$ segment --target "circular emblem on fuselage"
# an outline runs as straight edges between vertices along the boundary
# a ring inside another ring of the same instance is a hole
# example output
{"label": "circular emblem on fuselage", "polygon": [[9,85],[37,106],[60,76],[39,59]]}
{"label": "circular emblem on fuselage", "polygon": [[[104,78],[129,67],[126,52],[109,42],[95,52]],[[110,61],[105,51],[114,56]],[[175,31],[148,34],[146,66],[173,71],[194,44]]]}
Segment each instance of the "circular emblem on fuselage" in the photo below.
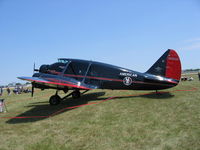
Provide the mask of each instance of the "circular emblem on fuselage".
{"label": "circular emblem on fuselage", "polygon": [[132,84],[132,78],[130,77],[126,77],[123,79],[123,83],[127,86],[128,86]]}

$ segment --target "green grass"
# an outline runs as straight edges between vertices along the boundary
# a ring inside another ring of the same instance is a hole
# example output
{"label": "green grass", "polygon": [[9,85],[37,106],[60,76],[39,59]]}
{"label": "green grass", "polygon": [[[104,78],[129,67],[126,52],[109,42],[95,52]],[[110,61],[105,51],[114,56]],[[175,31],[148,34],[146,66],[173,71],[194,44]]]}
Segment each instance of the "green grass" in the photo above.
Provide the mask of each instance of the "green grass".
{"label": "green grass", "polygon": [[[195,77],[195,81],[182,82],[176,87],[168,90],[164,90],[166,93],[158,95],[152,93],[147,95],[138,95],[139,94],[147,93],[147,91],[127,91],[95,90],[89,92],[79,99],[75,100],[69,98],[57,106],[49,106],[48,101],[49,97],[56,92],[52,90],[36,91],[34,98],[30,98],[30,94],[14,95],[7,96],[5,92],[2,98],[6,98],[7,113],[1,113],[0,117],[15,116],[47,116],[57,111],[67,107],[97,102],[113,96],[121,96],[118,98],[112,99],[101,103],[90,105],[64,111],[54,116],[47,118],[10,119],[6,119],[0,118],[0,150],[58,150],[62,149],[73,150],[128,150],[132,149],[147,150],[200,150],[200,83]],[[194,87],[199,89],[196,91],[173,91],[178,90],[190,89]],[[125,96],[127,95],[136,95],[138,96]],[[60,95],[65,96],[61,91]]]}

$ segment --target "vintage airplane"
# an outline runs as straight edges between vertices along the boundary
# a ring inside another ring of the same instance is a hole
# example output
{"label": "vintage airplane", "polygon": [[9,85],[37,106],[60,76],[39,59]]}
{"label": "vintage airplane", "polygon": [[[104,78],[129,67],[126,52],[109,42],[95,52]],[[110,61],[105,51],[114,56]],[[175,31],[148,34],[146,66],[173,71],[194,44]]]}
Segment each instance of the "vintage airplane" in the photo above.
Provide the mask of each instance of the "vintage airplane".
{"label": "vintage airplane", "polygon": [[[56,89],[56,94],[50,97],[49,101],[50,105],[55,105],[59,104],[61,100],[67,97],[72,95],[73,98],[79,98],[83,94],[89,90],[94,89],[103,89],[138,90],[160,90],[170,88],[175,86],[179,83],[181,75],[181,64],[180,59],[178,55],[175,50],[169,49],[159,58],[147,72],[143,73],[138,72],[123,68],[103,63],[93,61],[89,61],[76,59],[70,59],[60,58],[57,62],[50,65],[43,65],[38,69],[33,69],[38,73],[34,73],[32,77],[18,77],[19,79],[26,80],[32,82],[32,97],[34,92],[34,87],[44,90],[45,89]],[[69,90],[73,90],[72,92],[63,98],[57,95],[59,90],[63,90],[66,94]],[[86,90],[82,93],[80,93],[80,90]]]}

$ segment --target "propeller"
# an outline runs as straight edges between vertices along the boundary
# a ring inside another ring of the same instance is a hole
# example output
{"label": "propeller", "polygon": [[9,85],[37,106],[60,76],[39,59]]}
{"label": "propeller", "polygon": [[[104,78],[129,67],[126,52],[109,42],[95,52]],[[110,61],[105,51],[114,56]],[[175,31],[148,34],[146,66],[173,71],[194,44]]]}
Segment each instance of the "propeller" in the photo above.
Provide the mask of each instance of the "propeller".
{"label": "propeller", "polygon": [[[32,83],[32,86],[31,95],[33,98],[34,92],[34,83]],[[37,71],[38,72],[40,70],[35,68],[35,63],[34,61],[33,70],[33,74]]]}
{"label": "propeller", "polygon": [[35,61],[34,63],[33,70],[33,74],[35,71],[39,71],[39,69],[36,69],[35,66]]}

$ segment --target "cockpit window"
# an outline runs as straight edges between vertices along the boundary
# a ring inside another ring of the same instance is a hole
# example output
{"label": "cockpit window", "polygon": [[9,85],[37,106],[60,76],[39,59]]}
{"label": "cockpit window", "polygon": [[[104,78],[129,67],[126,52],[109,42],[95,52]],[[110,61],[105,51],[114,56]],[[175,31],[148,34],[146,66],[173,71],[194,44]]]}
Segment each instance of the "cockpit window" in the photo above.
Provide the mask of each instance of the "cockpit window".
{"label": "cockpit window", "polygon": [[68,60],[66,59],[58,59],[59,64],[60,63],[64,63],[67,64],[68,62]]}

